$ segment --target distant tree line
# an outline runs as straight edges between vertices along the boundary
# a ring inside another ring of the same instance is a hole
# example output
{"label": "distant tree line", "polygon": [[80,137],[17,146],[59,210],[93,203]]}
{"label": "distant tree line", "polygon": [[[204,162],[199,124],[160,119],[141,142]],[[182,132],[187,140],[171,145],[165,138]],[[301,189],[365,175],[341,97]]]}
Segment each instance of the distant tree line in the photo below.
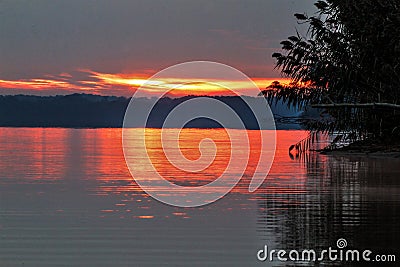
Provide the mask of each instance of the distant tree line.
{"label": "distant tree line", "polygon": [[[104,96],[85,94],[73,94],[62,96],[36,96],[18,95],[0,96],[0,127],[61,127],[84,128],[115,127],[122,127],[125,113],[131,98],[118,97],[112,96]],[[168,114],[178,105],[195,96],[188,96],[179,98],[170,98],[166,97],[159,100],[151,113],[146,125],[140,125],[133,122],[132,127],[142,127],[161,128]],[[278,129],[296,129],[300,128],[297,120],[309,115],[294,109],[289,109],[281,103],[272,107],[272,111],[276,114],[277,119],[276,123]],[[230,106],[239,115],[247,129],[258,129],[258,124],[251,111],[246,104],[240,97],[220,96],[215,96],[214,98]],[[190,128],[220,128],[222,126],[216,122],[205,118],[199,118],[188,123],[185,127]],[[134,105],[149,105],[153,102],[146,98],[134,99]],[[249,98],[249,101],[263,101],[259,98]]]}

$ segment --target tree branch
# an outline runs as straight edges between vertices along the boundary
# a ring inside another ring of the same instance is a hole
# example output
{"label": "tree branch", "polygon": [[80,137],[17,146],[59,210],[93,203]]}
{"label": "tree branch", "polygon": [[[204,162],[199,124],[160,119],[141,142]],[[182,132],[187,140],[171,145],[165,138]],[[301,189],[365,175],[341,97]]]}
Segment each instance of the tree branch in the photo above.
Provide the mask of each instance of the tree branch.
{"label": "tree branch", "polygon": [[400,109],[400,105],[389,103],[339,103],[335,104],[316,104],[311,106],[314,108],[341,108],[345,107],[354,108],[383,108],[396,109]]}

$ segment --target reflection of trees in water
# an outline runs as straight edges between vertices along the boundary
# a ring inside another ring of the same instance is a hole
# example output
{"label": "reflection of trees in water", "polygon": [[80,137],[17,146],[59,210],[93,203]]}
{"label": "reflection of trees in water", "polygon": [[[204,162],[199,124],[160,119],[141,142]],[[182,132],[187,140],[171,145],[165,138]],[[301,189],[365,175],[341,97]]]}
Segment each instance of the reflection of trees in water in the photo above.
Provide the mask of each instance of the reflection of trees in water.
{"label": "reflection of trees in water", "polygon": [[294,249],[323,249],[330,246],[335,247],[337,239],[344,238],[348,241],[349,248],[370,249],[377,253],[396,253],[398,242],[400,238],[398,227],[400,218],[399,207],[400,183],[398,179],[400,172],[399,168],[400,160],[378,159],[373,159],[365,157],[351,157],[325,156],[312,152],[304,161],[304,168],[306,168],[306,178],[303,190],[288,190],[283,194],[276,194],[272,188],[267,188],[268,192],[260,193],[258,201],[259,210],[258,219],[258,229],[265,242],[275,242],[275,248]]}

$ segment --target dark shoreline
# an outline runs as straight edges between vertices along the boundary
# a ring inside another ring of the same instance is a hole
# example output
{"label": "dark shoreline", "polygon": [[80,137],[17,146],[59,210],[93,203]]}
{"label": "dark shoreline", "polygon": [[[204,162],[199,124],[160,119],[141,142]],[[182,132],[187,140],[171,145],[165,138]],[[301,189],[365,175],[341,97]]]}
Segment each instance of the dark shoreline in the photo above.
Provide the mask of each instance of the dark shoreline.
{"label": "dark shoreline", "polygon": [[389,152],[383,151],[371,152],[351,151],[336,150],[333,150],[329,151],[324,151],[318,152],[324,155],[335,156],[358,156],[374,158],[393,158],[400,159],[400,152]]}
{"label": "dark shoreline", "polygon": [[[44,97],[23,95],[7,96],[0,96],[0,127],[46,127],[57,128],[61,127],[70,128],[118,128],[123,126],[126,111],[131,99],[127,98],[110,96],[103,96],[83,94],[73,94],[64,96],[48,96]],[[147,98],[140,98],[134,99],[134,104],[138,108],[132,111],[138,119],[144,116],[149,116],[145,124],[140,120],[130,120],[127,126],[140,128],[141,127],[162,128],[167,115],[175,108],[187,100],[194,98],[196,96],[188,96],[177,98],[161,98],[153,107],[153,102]],[[215,97],[209,97],[228,105],[240,117],[246,129],[259,129],[260,127],[250,108],[242,98],[235,96],[219,96]],[[296,118],[300,119],[313,115],[294,109],[290,109],[283,103],[280,102],[270,107],[274,115],[281,117]],[[199,117],[189,121],[186,128],[222,128],[219,123],[211,119]],[[277,119],[275,122],[277,129],[300,129],[301,127],[296,121],[292,122],[281,122]],[[262,98],[246,97],[247,101],[257,104]],[[151,108],[151,114],[141,114],[149,108]],[[180,123],[176,123],[170,127],[180,127]],[[233,122],[232,125],[224,125],[229,128],[235,127]]]}
{"label": "dark shoreline", "polygon": [[376,140],[366,139],[368,140],[357,141],[346,146],[338,148],[328,149],[323,149],[319,151],[321,154],[332,155],[347,155],[375,157],[381,158],[380,157],[400,158],[400,140]]}

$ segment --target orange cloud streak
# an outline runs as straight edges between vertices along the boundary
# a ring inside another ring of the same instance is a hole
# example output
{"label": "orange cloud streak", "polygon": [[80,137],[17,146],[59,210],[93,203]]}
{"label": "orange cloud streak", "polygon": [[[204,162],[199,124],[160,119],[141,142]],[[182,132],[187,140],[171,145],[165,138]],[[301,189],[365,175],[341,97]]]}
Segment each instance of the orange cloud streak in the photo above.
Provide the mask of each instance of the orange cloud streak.
{"label": "orange cloud streak", "polygon": [[[149,96],[153,93],[169,91],[169,95],[177,96],[192,95],[220,95],[233,94],[226,88],[230,88],[246,96],[246,90],[243,83],[239,81],[196,80],[188,78],[179,79],[177,78],[168,78],[160,80],[147,80],[149,76],[141,74],[112,74],[96,72],[89,70],[81,70],[80,73],[86,77],[74,78],[70,73],[64,73],[54,76],[48,76],[48,79],[43,78],[15,80],[0,80],[0,88],[3,93],[8,92],[12,94],[16,92],[26,91],[27,93],[44,92],[62,94],[75,92],[88,93],[107,95],[114,95],[131,96],[137,88],[142,87],[149,92]],[[263,89],[276,79],[282,83],[288,83],[289,79],[259,78],[253,78],[254,83],[261,89]]]}
{"label": "orange cloud streak", "polygon": [[[231,94],[230,90],[223,88],[224,86],[228,88],[234,89],[246,95],[246,88],[244,88],[245,84],[241,81],[213,80],[198,80],[183,78],[184,79],[173,78],[169,78],[161,80],[149,80],[145,77],[138,75],[105,74],[96,72],[91,72],[92,76],[100,80],[103,84],[125,86],[131,86],[135,88],[143,87],[150,92],[164,92],[168,90],[172,90],[170,94],[179,96],[188,95],[218,95]],[[290,79],[263,78],[252,78],[253,82],[261,89],[263,89],[274,81],[279,81],[286,84],[290,82]]]}

